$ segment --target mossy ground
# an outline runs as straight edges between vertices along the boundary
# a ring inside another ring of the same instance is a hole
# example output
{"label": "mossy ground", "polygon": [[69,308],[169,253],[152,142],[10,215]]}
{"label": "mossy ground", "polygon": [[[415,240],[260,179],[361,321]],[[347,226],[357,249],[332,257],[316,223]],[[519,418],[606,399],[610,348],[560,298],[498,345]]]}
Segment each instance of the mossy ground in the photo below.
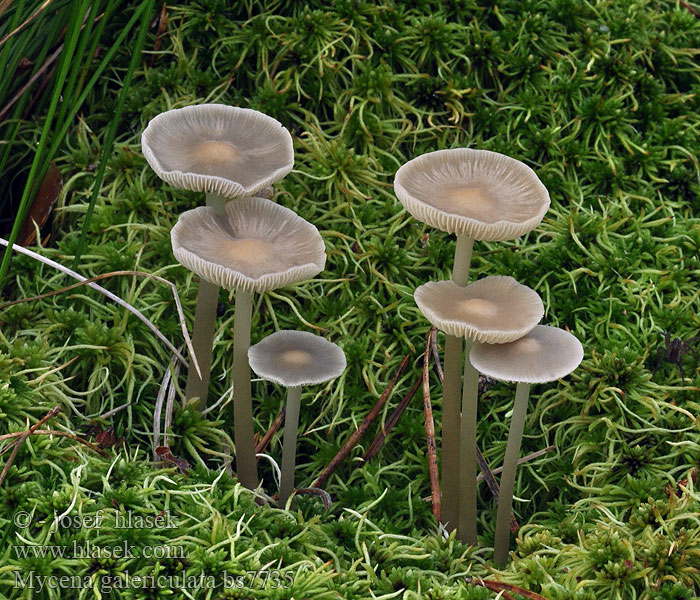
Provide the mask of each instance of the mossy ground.
{"label": "mossy ground", "polygon": [[[303,396],[297,482],[310,485],[370,409],[406,353],[413,357],[387,405],[390,411],[418,377],[427,325],[411,298],[415,286],[449,276],[454,243],[450,236],[423,226],[402,210],[392,191],[393,172],[408,159],[434,149],[466,146],[503,152],[531,165],[551,192],[552,208],[535,232],[508,243],[476,243],[472,276],[511,275],[541,293],[547,311],[543,323],[567,328],[583,342],[586,359],[570,379],[534,388],[522,453],[554,445],[556,449],[519,468],[514,509],[521,525],[514,562],[501,572],[489,564],[495,508],[484,484],[479,490],[481,549],[440,539],[431,513],[422,404],[416,397],[376,458],[365,465],[360,459],[381,424],[377,423],[326,485],[335,503],[329,511],[315,498],[299,497],[292,513],[257,506],[220,468],[222,449],[232,430],[229,402],[204,417],[176,402],[172,450],[195,466],[188,478],[150,461],[154,401],[172,357],[143,324],[87,288],[4,310],[0,315],[0,433],[24,430],[57,403],[65,410],[51,425],[78,432],[88,419],[130,401],[132,406],[108,420],[127,444],[108,461],[65,438],[34,437],[27,441],[0,492],[0,591],[10,598],[166,597],[170,589],[100,589],[100,577],[161,573],[234,574],[265,568],[293,574],[292,588],[261,586],[230,591],[191,588],[175,597],[335,599],[396,598],[491,598],[495,593],[465,583],[473,574],[506,581],[554,599],[677,599],[694,597],[700,585],[700,498],[694,482],[700,460],[700,364],[690,351],[684,358],[684,382],[676,364],[655,365],[664,332],[688,340],[700,329],[700,172],[696,155],[700,142],[700,21],[689,8],[675,2],[528,0],[386,3],[340,0],[331,3],[201,1],[168,6],[168,29],[159,51],[136,74],[114,151],[90,226],[91,242],[78,270],[89,276],[126,268],[153,272],[176,283],[189,319],[193,313],[197,282],[172,257],[168,232],[181,212],[202,203],[200,195],[171,188],[155,177],[140,153],[139,136],[149,118],[168,108],[212,101],[262,110],[280,120],[295,136],[296,169],[276,187],[275,200],[317,225],[327,245],[327,269],[314,281],[257,297],[252,342],[280,328],[315,330],[344,347],[350,367],[341,379]],[[129,56],[126,48],[74,130],[58,163],[66,181],[45,255],[69,265],[75,250],[101,142]],[[124,543],[184,546],[185,560],[20,558],[16,544]],[[145,313],[173,341],[182,340],[169,289],[152,281],[123,277],[102,283]],[[500,465],[504,452],[514,387],[495,383],[481,397],[478,442],[491,466]],[[11,298],[40,294],[71,283],[50,268],[18,255],[12,265]],[[211,396],[226,395],[232,352],[233,299],[222,292]],[[12,588],[16,572],[43,574],[81,574],[94,577],[94,589],[36,592]],[[149,515],[170,509],[178,521],[176,530],[118,530],[108,525],[117,511]],[[259,382],[254,387],[257,432],[267,430],[283,403],[283,391]],[[72,514],[107,514],[104,528],[50,528],[48,521],[71,507]],[[36,524],[20,530],[12,521],[18,510],[32,512]],[[439,427],[440,385],[432,378],[433,400]],[[261,460],[264,484],[273,493],[272,470]],[[279,459],[281,444],[276,437],[268,453]]]}

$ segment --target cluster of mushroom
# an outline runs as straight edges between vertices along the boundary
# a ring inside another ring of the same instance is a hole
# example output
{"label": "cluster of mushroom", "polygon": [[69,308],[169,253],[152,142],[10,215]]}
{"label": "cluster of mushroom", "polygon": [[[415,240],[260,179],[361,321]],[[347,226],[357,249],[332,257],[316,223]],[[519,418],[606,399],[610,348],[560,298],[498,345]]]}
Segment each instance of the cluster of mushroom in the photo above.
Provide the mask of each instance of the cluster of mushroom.
{"label": "cluster of mushroom", "polygon": [[[545,312],[538,293],[507,276],[488,276],[468,285],[469,268],[474,240],[505,241],[524,235],[540,223],[550,204],[548,192],[532,170],[520,161],[494,152],[469,149],[450,149],[425,154],[406,163],[397,171],[394,184],[396,195],[409,213],[424,223],[457,236],[452,281],[429,282],[416,289],[414,298],[421,311],[431,324],[446,333],[442,413],[442,465],[443,515],[447,529],[457,531],[457,537],[471,544],[477,544],[476,473],[476,444],[478,377],[479,372],[496,379],[518,382],[515,403],[500,486],[494,547],[496,563],[504,564],[507,560],[510,537],[509,525],[515,477],[530,384],[557,380],[575,369],[583,358],[581,343],[572,335],[560,329],[538,325]],[[467,341],[462,379],[462,339]]]}
{"label": "cluster of mushroom", "polygon": [[292,489],[300,385],[318,383],[338,376],[345,369],[345,357],[338,347],[314,335],[297,332],[278,332],[250,348],[252,308],[255,294],[273,290],[313,277],[323,270],[326,260],[324,243],[316,227],[289,210],[264,197],[272,184],[280,180],[291,171],[294,159],[291,135],[278,121],[257,111],[218,104],[204,104],[166,111],[151,120],[142,135],[142,150],[149,164],[158,176],[175,187],[206,193],[206,205],[182,213],[171,232],[173,252],[178,261],[200,278],[192,340],[200,370],[190,359],[185,395],[203,410],[207,401],[219,287],[235,293],[233,372],[234,436],[237,474],[240,482],[251,490],[259,486],[254,443],[251,389],[251,365],[260,376],[290,387],[283,455],[283,483],[287,497]]}

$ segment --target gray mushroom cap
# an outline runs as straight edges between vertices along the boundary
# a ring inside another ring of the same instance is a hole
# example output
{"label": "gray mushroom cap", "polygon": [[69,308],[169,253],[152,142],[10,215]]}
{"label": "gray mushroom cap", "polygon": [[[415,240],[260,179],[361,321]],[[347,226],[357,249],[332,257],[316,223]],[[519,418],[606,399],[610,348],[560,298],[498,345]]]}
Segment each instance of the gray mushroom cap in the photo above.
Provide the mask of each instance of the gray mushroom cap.
{"label": "gray mushroom cap", "polygon": [[476,240],[499,241],[517,238],[535,228],[542,220],[550,204],[548,191],[531,168],[517,160],[501,154],[484,150],[460,148],[431,152],[412,159],[400,167],[395,176],[394,187],[397,197],[409,213],[419,220],[440,230],[470,237]]}
{"label": "gray mushroom cap", "polygon": [[293,387],[323,383],[341,375],[346,367],[346,358],[341,348],[319,336],[306,332],[290,330],[281,330],[265,338],[260,342],[249,348],[248,356],[251,369],[262,378],[287,387]]}
{"label": "gray mushroom cap", "polygon": [[423,315],[437,328],[452,336],[471,338],[478,341],[499,344],[509,342],[525,335],[540,321],[544,314],[544,307],[541,299],[535,291],[517,282],[514,278],[507,276],[489,276],[463,287],[449,280],[423,284],[415,290],[414,298]]}
{"label": "gray mushroom cap", "polygon": [[159,177],[175,187],[196,191],[211,192],[229,198],[252,195],[281,179],[291,171],[294,160],[291,135],[276,119],[254,110],[217,104],[203,104],[165,111],[152,119],[142,134],[142,151],[149,164]]}
{"label": "gray mushroom cap", "polygon": [[228,203],[221,212],[213,207],[199,207],[182,213],[171,231],[171,240],[175,258],[184,266],[204,279],[230,290],[241,289],[251,292],[262,292],[272,290],[310,278],[322,271],[325,265],[325,246],[317,228],[287,208],[261,197],[240,198],[234,203]]}
{"label": "gray mushroom cap", "polygon": [[567,375],[577,368],[581,362],[584,354],[582,345],[576,337],[564,330],[550,326],[538,325],[524,337],[506,344],[474,344],[469,357],[474,367],[483,374],[493,378],[505,381],[528,383],[543,383],[557,380]]}

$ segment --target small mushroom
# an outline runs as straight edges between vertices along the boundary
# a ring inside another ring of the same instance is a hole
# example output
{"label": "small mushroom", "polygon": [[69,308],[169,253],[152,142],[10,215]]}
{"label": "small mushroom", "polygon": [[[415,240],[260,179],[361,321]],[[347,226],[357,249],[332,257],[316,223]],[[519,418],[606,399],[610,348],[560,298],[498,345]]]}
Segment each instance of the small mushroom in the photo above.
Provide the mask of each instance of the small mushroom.
{"label": "small mushroom", "polygon": [[[206,205],[222,209],[228,199],[253,195],[264,190],[290,172],[294,161],[291,135],[278,121],[258,111],[218,104],[203,104],[165,111],[151,120],[142,135],[142,151],[148,163],[159,177],[177,188],[206,192]],[[201,378],[190,363],[185,393],[187,399],[198,397],[200,410],[206,406],[214,334],[218,287],[203,279],[199,284],[192,340],[194,350],[201,367]]]}
{"label": "small mushroom", "polygon": [[233,369],[234,391],[234,436],[239,481],[252,490],[258,485],[254,446],[250,372],[247,355],[250,340],[253,294],[276,289],[314,276],[324,269],[325,261],[325,246],[317,229],[292,211],[264,198],[248,197],[228,204],[220,211],[212,207],[198,207],[182,214],[170,233],[174,255],[181,264],[207,281],[236,292],[236,309],[234,319],[234,348]]}
{"label": "small mushroom", "polygon": [[[467,285],[474,240],[499,241],[517,238],[533,229],[540,223],[550,204],[549,194],[532,169],[519,161],[501,154],[483,150],[458,148],[431,152],[410,160],[398,169],[394,183],[395,193],[406,210],[417,219],[443,231],[457,234],[457,239],[452,278],[457,285]],[[462,382],[461,376],[462,338],[448,335],[445,340],[443,390],[443,435],[450,440],[459,438],[459,399]],[[448,475],[459,471],[459,465],[452,462],[453,457],[449,457],[443,471],[443,487],[449,487]],[[472,370],[471,381],[476,376]]]}
{"label": "small mushroom", "polygon": [[337,345],[311,333],[289,330],[282,330],[271,335],[249,348],[248,355],[250,366],[257,375],[266,380],[274,382],[287,388],[287,405],[285,418],[283,452],[280,487],[279,506],[285,506],[294,488],[294,474],[299,411],[302,386],[324,383],[341,375],[346,368],[346,359],[344,353]]}
{"label": "small mushroom", "polygon": [[494,545],[496,564],[501,566],[507,563],[510,536],[509,521],[511,512],[515,478],[527,407],[530,384],[550,382],[564,377],[577,368],[583,358],[583,349],[579,340],[570,333],[554,327],[539,325],[523,337],[507,344],[476,343],[470,353],[470,360],[476,369],[490,378],[517,383],[513,412],[501,477]]}
{"label": "small mushroom", "polygon": [[[544,313],[543,303],[537,293],[508,276],[490,276],[463,287],[451,281],[429,282],[416,289],[414,298],[422,313],[435,327],[459,339],[466,338],[467,354],[475,340],[492,343],[509,342],[525,335],[540,321]],[[443,483],[443,513],[450,529],[457,525],[458,537],[471,544],[477,543],[476,514],[476,437],[478,374],[467,357],[464,367],[464,382],[461,412],[461,427],[459,406],[451,407],[445,405],[453,399],[443,393],[443,426],[442,449]],[[458,425],[456,437],[446,419],[455,412]]]}

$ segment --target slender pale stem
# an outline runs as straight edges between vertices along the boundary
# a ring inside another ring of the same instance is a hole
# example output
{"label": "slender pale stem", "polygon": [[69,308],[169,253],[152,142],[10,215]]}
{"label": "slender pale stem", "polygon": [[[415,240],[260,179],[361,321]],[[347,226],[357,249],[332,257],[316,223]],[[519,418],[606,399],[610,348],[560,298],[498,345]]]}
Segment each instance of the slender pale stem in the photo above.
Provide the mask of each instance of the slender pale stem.
{"label": "slender pale stem", "polygon": [[295,462],[298,426],[301,392],[301,387],[290,387],[287,391],[287,399],[284,432],[279,504],[280,508],[283,508],[294,489]]}
{"label": "slender pale stem", "polygon": [[254,443],[250,369],[248,359],[253,299],[253,293],[238,289],[236,293],[236,300],[234,324],[233,390],[234,399],[234,439],[236,455],[236,467],[238,479],[241,484],[250,489],[255,489],[258,485],[258,478]]}
{"label": "slender pale stem", "polygon": [[476,495],[477,488],[476,477],[476,439],[478,384],[478,372],[472,365],[469,359],[469,353],[474,342],[469,338],[466,342],[466,353],[464,367],[464,378],[462,394],[460,463],[459,484],[459,514],[458,537],[469,544],[477,544]]}
{"label": "slender pale stem", "polygon": [[474,240],[468,236],[458,235],[457,238],[452,278],[455,283],[460,286],[467,286],[471,260]]}
{"label": "slender pale stem", "polygon": [[200,366],[201,379],[198,375],[190,358],[185,394],[187,399],[198,398],[197,409],[202,411],[206,408],[212,358],[213,342],[215,331],[215,324],[219,285],[200,279],[195,312],[194,327],[192,337],[192,345]]}
{"label": "slender pale stem", "polygon": [[456,529],[458,524],[459,512],[460,416],[459,398],[461,393],[462,351],[462,338],[447,335],[445,340],[442,414],[442,493],[443,521],[449,531]]}
{"label": "slender pale stem", "polygon": [[[200,279],[195,312],[194,326],[192,336],[192,345],[200,367],[201,378],[190,360],[185,391],[186,399],[199,398],[197,408],[201,411],[206,408],[211,366],[219,285]],[[227,199],[223,196],[207,193],[206,198],[206,204],[213,207],[218,211],[223,211]]]}
{"label": "slender pale stem", "polygon": [[[457,528],[459,514],[460,433],[460,411],[459,407],[462,384],[462,338],[447,335],[445,343],[442,415],[442,468],[443,518],[449,531]],[[456,246],[452,278],[457,285],[463,286],[467,285],[474,239],[458,235]]]}
{"label": "slender pale stem", "polygon": [[516,390],[513,412],[500,483],[500,492],[498,504],[494,545],[494,560],[497,565],[504,566],[508,560],[510,537],[510,517],[512,506],[515,478],[529,396],[529,383],[518,383]]}

